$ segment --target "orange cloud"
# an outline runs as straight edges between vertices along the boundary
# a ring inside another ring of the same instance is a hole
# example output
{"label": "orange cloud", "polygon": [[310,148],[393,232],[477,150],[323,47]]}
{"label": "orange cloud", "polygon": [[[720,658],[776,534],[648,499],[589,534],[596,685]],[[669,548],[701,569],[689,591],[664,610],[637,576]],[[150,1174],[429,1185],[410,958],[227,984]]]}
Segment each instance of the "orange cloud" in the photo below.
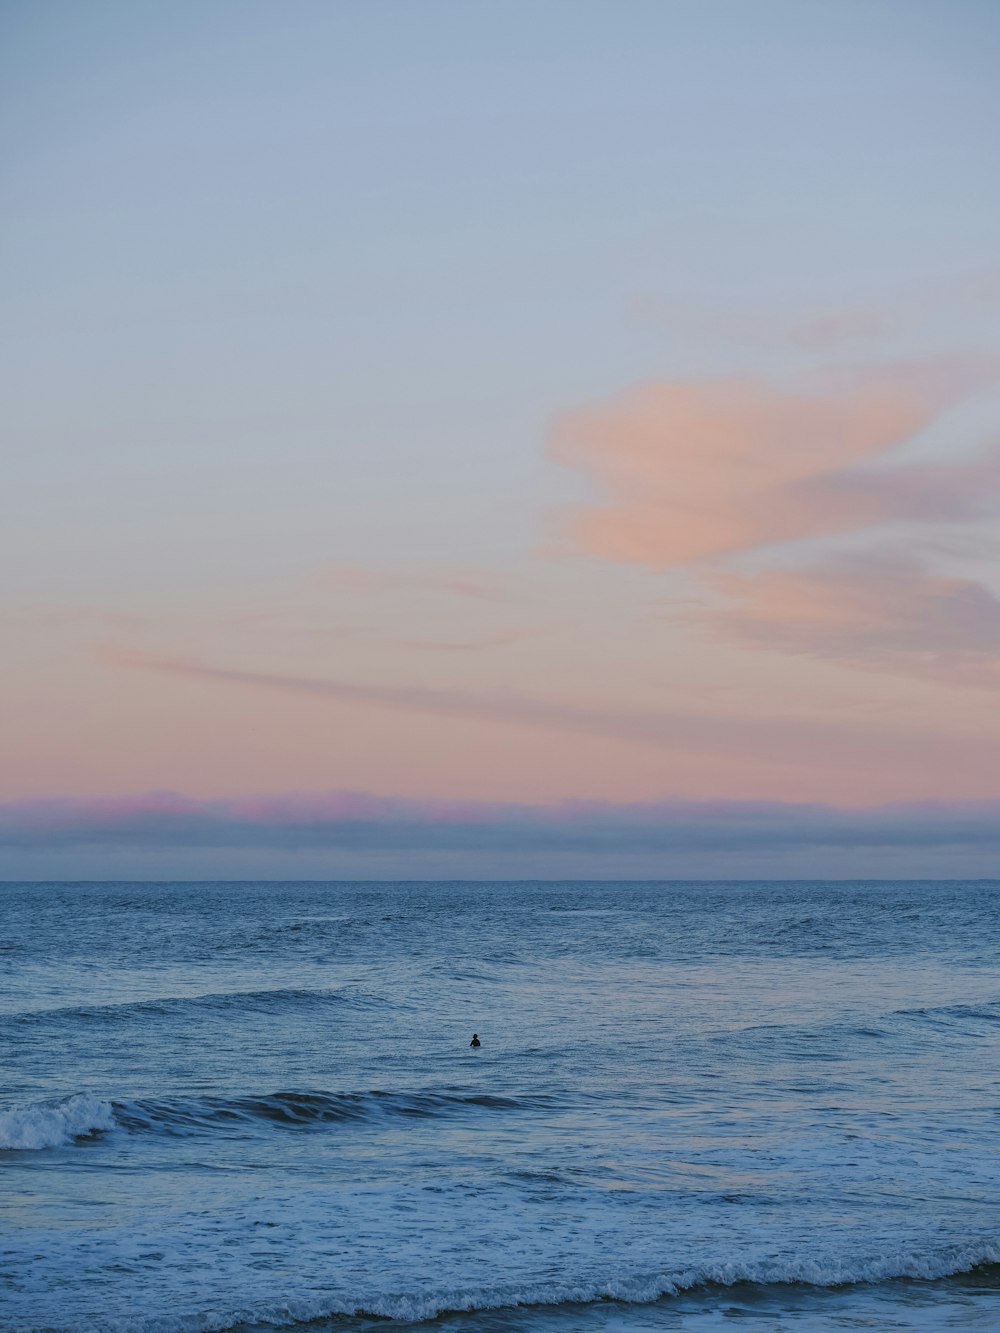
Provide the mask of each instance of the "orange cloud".
{"label": "orange cloud", "polygon": [[810,392],[791,392],[745,379],[647,384],[602,407],[565,415],[556,429],[550,452],[559,461],[592,474],[608,499],[579,509],[571,519],[570,537],[582,551],[661,570],[703,558],[790,541],[856,531],[896,517],[949,516],[981,492],[983,467],[1000,477],[996,462],[947,468],[947,486],[941,488],[942,471],[930,469],[930,485],[923,485],[912,469],[866,473],[863,467],[924,430],[968,385],[969,373],[939,365],[923,373],[895,370],[869,382]]}

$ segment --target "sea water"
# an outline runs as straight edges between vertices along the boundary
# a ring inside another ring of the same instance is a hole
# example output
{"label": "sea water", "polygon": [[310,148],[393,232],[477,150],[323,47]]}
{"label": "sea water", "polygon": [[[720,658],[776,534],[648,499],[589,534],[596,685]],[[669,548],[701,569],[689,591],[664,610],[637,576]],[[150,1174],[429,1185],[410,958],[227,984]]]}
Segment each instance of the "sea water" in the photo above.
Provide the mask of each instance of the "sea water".
{"label": "sea water", "polygon": [[449,1331],[778,1330],[1000,1328],[1000,886],[992,883],[307,883],[9,884],[0,886],[0,1326],[9,1330],[207,1330],[292,1327],[310,1321],[344,1333],[400,1325]]}

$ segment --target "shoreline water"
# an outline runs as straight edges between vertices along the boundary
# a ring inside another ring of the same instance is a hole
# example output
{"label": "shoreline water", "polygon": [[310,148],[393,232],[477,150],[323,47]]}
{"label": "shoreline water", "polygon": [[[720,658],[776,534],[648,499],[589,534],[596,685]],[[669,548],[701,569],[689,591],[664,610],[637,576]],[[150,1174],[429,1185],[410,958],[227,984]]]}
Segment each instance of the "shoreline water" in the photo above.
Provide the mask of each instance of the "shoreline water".
{"label": "shoreline water", "polygon": [[333,1333],[371,1333],[386,1327],[441,1333],[593,1333],[670,1329],[711,1333],[738,1321],[766,1330],[993,1328],[1000,1326],[1000,1075],[1000,985],[990,945],[1000,921],[995,885],[461,885],[429,885],[94,886],[1,886],[10,966],[0,985],[6,1072],[0,1094],[0,1298],[11,1329],[91,1333],[190,1333],[308,1326]]}

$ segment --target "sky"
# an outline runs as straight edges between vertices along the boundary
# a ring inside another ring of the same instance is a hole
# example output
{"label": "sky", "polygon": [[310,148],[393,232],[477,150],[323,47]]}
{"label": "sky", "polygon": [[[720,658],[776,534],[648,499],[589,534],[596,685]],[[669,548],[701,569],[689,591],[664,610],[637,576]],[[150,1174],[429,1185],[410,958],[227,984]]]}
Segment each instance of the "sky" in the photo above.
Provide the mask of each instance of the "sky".
{"label": "sky", "polygon": [[991,0],[508,0],[494,6],[454,0],[176,0],[4,0],[0,5],[0,207],[4,276],[0,763],[0,878],[429,878],[1000,877],[1000,11]]}

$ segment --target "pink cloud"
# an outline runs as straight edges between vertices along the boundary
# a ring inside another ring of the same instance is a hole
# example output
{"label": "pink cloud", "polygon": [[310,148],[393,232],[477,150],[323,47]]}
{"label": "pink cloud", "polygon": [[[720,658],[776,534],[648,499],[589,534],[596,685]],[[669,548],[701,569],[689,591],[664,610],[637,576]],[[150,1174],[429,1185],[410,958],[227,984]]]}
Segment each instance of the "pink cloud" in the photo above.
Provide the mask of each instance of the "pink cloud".
{"label": "pink cloud", "polygon": [[570,537],[580,549],[609,559],[663,569],[711,557],[787,542],[857,531],[898,518],[951,517],[981,508],[986,483],[995,491],[1000,480],[1000,458],[996,454],[969,464],[876,471],[869,466],[921,432],[981,374],[981,368],[940,365],[896,370],[823,390],[795,392],[744,379],[646,384],[604,406],[571,413],[559,422],[550,448],[555,459],[591,474],[607,498],[578,510],[570,520]]}
{"label": "pink cloud", "polygon": [[830,658],[862,666],[961,685],[1000,689],[1000,599],[977,581],[929,573],[916,560],[867,553],[804,568],[719,576],[716,583],[733,601],[728,609],[696,613],[696,617],[729,638],[784,652]]}
{"label": "pink cloud", "polygon": [[869,774],[873,744],[895,763],[927,765],[949,763],[978,766],[985,757],[992,764],[994,746],[904,726],[855,724],[845,720],[787,715],[751,716],[697,713],[688,710],[608,708],[506,691],[493,692],[404,685],[379,685],[357,681],[311,678],[250,671],[178,659],[118,651],[111,660],[125,666],[276,694],[295,695],[384,711],[602,738],[676,754],[705,754],[761,761],[797,772],[817,768],[827,775],[832,771]]}

